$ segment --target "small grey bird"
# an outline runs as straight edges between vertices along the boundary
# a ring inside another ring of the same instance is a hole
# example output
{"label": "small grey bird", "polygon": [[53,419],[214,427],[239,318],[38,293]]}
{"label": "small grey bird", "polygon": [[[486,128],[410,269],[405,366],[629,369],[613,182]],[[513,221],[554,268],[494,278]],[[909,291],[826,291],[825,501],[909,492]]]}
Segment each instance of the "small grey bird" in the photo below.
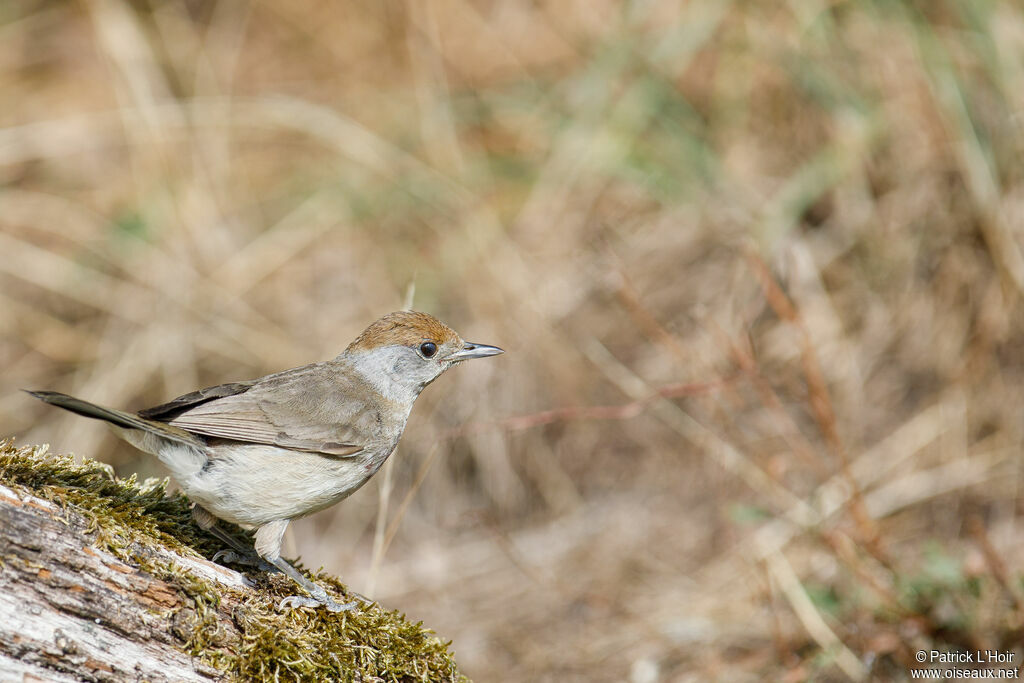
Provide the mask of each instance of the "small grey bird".
{"label": "small grey bird", "polygon": [[332,611],[350,610],[356,603],[338,604],[319,586],[307,579],[279,556],[283,535],[290,521],[330,507],[355,492],[373,476],[397,446],[416,398],[426,386],[458,362],[504,353],[499,347],[464,342],[456,332],[429,314],[401,310],[375,321],[335,359],[307,365],[247,381],[224,384],[186,394],[169,402],[134,414],[106,408],[57,392],[29,391],[36,398],[83,416],[108,421],[122,439],[160,459],[194,504],[193,519],[241,554],[252,552],[246,546],[216,526],[216,518],[255,529],[255,550],[259,556],[298,583],[311,597],[293,596],[283,600],[280,607],[323,606]]}

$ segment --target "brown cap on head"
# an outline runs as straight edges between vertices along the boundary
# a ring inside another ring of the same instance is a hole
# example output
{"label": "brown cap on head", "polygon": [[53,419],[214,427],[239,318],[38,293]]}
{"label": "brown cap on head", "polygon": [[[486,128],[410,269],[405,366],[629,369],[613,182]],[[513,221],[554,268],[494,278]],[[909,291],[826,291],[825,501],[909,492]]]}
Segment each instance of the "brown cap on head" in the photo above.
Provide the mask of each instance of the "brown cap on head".
{"label": "brown cap on head", "polygon": [[399,311],[388,314],[370,325],[346,349],[345,353],[363,351],[390,345],[415,346],[427,340],[440,345],[461,339],[456,332],[436,318],[426,313],[411,311]]}

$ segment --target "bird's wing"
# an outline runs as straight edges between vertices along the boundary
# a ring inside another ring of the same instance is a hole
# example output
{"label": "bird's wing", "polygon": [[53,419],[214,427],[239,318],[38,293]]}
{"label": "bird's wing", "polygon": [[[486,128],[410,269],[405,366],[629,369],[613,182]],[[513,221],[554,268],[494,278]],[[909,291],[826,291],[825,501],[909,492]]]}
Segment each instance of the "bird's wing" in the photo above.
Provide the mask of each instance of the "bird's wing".
{"label": "bird's wing", "polygon": [[377,424],[376,410],[362,401],[352,401],[351,397],[364,390],[355,379],[329,362],[305,366],[248,382],[223,385],[185,395],[162,406],[139,413],[145,417],[161,420],[192,433],[250,443],[273,445],[284,448],[339,457],[354,455],[362,450]]}
{"label": "bird's wing", "polygon": [[167,422],[177,415],[198,405],[215,399],[247,392],[258,380],[245,381],[223,384],[191,392],[178,397],[166,403],[137,412],[140,417]]}

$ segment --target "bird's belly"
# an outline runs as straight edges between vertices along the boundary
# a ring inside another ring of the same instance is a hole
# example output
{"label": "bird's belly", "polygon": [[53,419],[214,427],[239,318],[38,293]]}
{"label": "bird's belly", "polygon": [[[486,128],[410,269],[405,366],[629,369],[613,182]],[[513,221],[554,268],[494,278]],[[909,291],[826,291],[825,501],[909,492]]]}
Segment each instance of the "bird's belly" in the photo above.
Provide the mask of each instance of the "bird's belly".
{"label": "bird's belly", "polygon": [[371,461],[385,458],[360,455],[338,458],[254,444],[242,445],[211,446],[209,465],[180,484],[188,497],[217,517],[237,524],[257,526],[276,520],[297,518],[317,512],[342,500],[363,485],[376,469],[366,465]]}

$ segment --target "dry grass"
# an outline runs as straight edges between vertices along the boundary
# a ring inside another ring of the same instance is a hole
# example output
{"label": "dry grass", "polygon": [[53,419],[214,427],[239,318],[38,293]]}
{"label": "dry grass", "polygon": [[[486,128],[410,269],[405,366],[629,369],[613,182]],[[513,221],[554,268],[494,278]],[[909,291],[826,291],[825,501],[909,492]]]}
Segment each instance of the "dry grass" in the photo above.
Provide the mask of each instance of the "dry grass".
{"label": "dry grass", "polygon": [[400,306],[411,282],[417,308],[438,314],[470,339],[502,345],[508,355],[449,375],[423,395],[388,474],[339,507],[293,525],[292,550],[450,636],[462,670],[480,680],[717,680],[904,678],[917,648],[1013,648],[1022,661],[1021,447],[1024,440],[1024,239],[1024,11],[1011,2],[591,2],[275,3],[11,2],[0,9],[0,433],[110,460],[120,471],[159,472],[97,425],[31,402],[17,387],[58,389],[111,405],[143,407],[203,385],[245,378],[336,354],[369,320]]}

